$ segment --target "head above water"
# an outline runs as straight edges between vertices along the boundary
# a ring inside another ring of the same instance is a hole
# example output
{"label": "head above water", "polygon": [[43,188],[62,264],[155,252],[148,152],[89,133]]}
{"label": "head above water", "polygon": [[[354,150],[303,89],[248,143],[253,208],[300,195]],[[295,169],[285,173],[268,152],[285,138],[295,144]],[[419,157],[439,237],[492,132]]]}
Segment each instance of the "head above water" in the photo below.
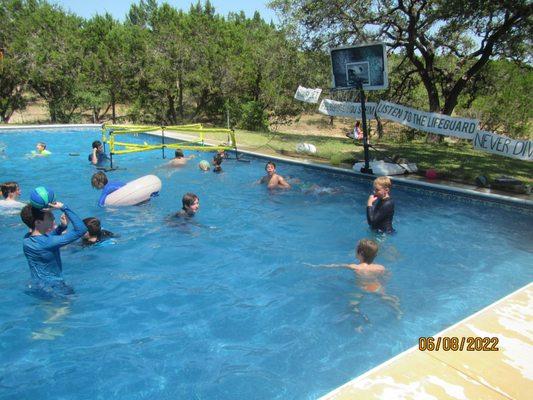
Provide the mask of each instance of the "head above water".
{"label": "head above water", "polygon": [[36,148],[39,153],[45,150],[47,146],[45,142],[38,142],[36,146]]}
{"label": "head above water", "polygon": [[22,208],[20,215],[23,222],[29,229],[34,230],[38,230],[43,233],[48,232],[52,230],[54,226],[54,218],[53,213],[49,210],[44,210],[35,208],[28,204]]}
{"label": "head above water", "polygon": [[356,252],[356,256],[363,262],[368,263],[372,263],[377,255],[378,251],[378,247],[377,243],[372,240],[368,239],[361,239],[357,245]]}
{"label": "head above water", "polygon": [[200,169],[204,171],[208,171],[210,169],[210,165],[208,161],[204,160],[201,160],[198,165]]}
{"label": "head above water", "polygon": [[199,198],[196,194],[192,193],[189,192],[184,195],[182,199],[182,206],[183,210],[190,214],[193,214],[197,212],[199,207]]}
{"label": "head above water", "polygon": [[276,164],[273,162],[267,162],[265,166],[265,172],[266,170],[268,174],[272,174],[275,173],[276,169]]}
{"label": "head above water", "polygon": [[100,220],[94,217],[89,217],[84,219],[83,220],[83,221],[87,228],[89,235],[93,237],[100,237],[101,235],[101,224]]}
{"label": "head above water", "polygon": [[180,149],[176,149],[175,152],[175,158],[183,158],[184,156],[184,154],[182,150]]}
{"label": "head above water", "polygon": [[20,188],[19,186],[16,182],[12,181],[8,181],[10,182],[5,182],[1,184],[0,183],[0,187],[2,195],[5,199],[18,197],[20,194]]}
{"label": "head above water", "polygon": [[105,173],[100,171],[92,175],[91,182],[92,186],[97,189],[102,189],[108,183],[108,179]]}
{"label": "head above water", "polygon": [[97,140],[92,142],[92,147],[93,149],[97,149],[99,151],[103,151],[103,145],[101,141]]}
{"label": "head above water", "polygon": [[379,198],[380,198],[384,199],[389,197],[392,186],[392,182],[390,178],[387,176],[380,176],[374,180],[373,186],[375,195]]}

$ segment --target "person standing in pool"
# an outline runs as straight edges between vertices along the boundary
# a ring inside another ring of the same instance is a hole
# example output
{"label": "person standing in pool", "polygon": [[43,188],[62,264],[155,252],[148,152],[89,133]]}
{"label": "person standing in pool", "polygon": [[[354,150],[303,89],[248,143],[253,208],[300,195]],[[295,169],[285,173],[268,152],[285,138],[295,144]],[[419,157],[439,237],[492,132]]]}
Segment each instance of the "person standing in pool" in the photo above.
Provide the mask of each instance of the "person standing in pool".
{"label": "person standing in pool", "polygon": [[273,162],[268,162],[265,166],[266,176],[262,177],[260,181],[261,184],[266,184],[269,189],[281,188],[284,189],[290,189],[291,187],[289,183],[280,175],[276,174],[276,164]]}
{"label": "person standing in pool", "polygon": [[92,186],[98,190],[103,189],[102,193],[98,201],[98,206],[104,207],[105,203],[106,197],[110,194],[124,186],[126,183],[118,181],[109,181],[105,173],[103,172],[98,172],[92,175],[91,182]]}
{"label": "person standing in pool", "polygon": [[175,217],[182,218],[192,218],[198,212],[199,208],[199,198],[196,194],[192,193],[186,193],[182,199],[182,209],[175,214]]}
{"label": "person standing in pool", "polygon": [[[74,290],[65,284],[62,274],[62,264],[60,252],[60,248],[81,238],[87,230],[82,220],[67,206],[60,202],[48,203],[49,208],[39,209],[27,204],[21,211],[21,218],[31,231],[24,236],[23,243],[23,251],[29,264],[32,282],[30,288],[43,290],[47,292],[59,290],[61,294],[71,294]],[[50,209],[63,211],[60,225],[56,227],[53,214]],[[65,233],[69,219],[73,226],[73,230]]]}
{"label": "person standing in pool", "polygon": [[53,154],[48,150],[45,148],[47,147],[46,143],[42,142],[38,142],[36,146],[36,150],[34,151],[32,151],[32,155],[35,156],[47,156]]}
{"label": "person standing in pool", "polygon": [[390,196],[390,193],[392,185],[391,179],[386,176],[382,176],[375,179],[373,185],[374,189],[374,193],[369,196],[367,203],[367,221],[370,227],[378,232],[393,233],[394,231],[392,224],[394,213],[394,203]]}
{"label": "person standing in pool", "polygon": [[105,154],[104,150],[103,145],[100,141],[96,140],[98,141],[93,141],[92,146],[92,152],[88,157],[89,162],[94,165],[97,166],[101,166],[109,161],[109,157]]}

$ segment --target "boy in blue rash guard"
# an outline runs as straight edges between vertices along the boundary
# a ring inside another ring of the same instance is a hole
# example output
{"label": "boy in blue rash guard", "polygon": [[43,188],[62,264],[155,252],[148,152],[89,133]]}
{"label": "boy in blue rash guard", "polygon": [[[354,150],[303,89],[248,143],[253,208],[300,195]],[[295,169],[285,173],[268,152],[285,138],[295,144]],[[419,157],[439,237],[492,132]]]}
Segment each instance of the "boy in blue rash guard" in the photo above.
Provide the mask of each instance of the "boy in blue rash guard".
{"label": "boy in blue rash guard", "polygon": [[109,182],[107,177],[104,172],[97,172],[92,176],[91,181],[93,187],[97,189],[103,189],[102,193],[99,199],[98,205],[104,208],[105,204],[106,197],[110,194],[124,186],[127,183],[117,181],[113,181]]}
{"label": "boy in blue rash guard", "polygon": [[[23,241],[23,250],[28,262],[33,284],[38,288],[57,288],[68,294],[74,292],[64,282],[62,274],[62,263],[60,253],[60,248],[77,240],[84,235],[87,230],[82,220],[67,206],[59,202],[49,204],[49,208],[61,210],[65,213],[61,217],[61,224],[56,227],[52,211],[48,209],[41,210],[28,205],[21,210],[21,218],[31,231],[25,235]],[[63,234],[67,227],[69,219],[73,226],[73,230]]]}

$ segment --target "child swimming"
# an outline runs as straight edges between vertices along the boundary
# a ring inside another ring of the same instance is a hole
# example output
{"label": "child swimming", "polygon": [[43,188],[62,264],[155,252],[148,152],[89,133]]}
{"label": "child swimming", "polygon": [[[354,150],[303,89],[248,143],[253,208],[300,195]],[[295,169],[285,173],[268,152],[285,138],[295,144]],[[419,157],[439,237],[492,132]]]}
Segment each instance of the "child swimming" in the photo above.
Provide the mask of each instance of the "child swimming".
{"label": "child swimming", "polygon": [[186,157],[184,155],[183,150],[179,149],[175,149],[175,158],[171,160],[167,163],[167,166],[170,167],[178,168],[186,165],[188,161],[189,160],[195,157],[193,155]]}
{"label": "child swimming", "polygon": [[53,154],[48,150],[45,148],[47,147],[46,143],[42,142],[38,142],[36,146],[36,150],[34,151],[32,151],[32,156],[47,156]]}
{"label": "child swimming", "polygon": [[284,189],[290,189],[291,185],[280,175],[276,174],[276,164],[273,162],[268,162],[265,166],[265,170],[267,174],[261,178],[259,182],[262,184],[266,184],[269,189],[281,188]]}
{"label": "child swimming", "polygon": [[18,209],[23,208],[25,204],[17,200],[20,196],[21,192],[19,185],[13,181],[1,183],[0,187],[3,198],[0,202],[0,209],[5,208],[14,209]]}
{"label": "child swimming", "polygon": [[104,150],[103,145],[100,141],[97,140],[92,142],[92,151],[90,155],[89,153],[88,160],[91,164],[92,164],[96,166],[101,166],[105,164],[109,161],[109,157],[105,154]]}
{"label": "child swimming", "polygon": [[101,224],[100,220],[94,217],[89,217],[82,220],[87,228],[87,231],[82,238],[82,245],[88,246],[103,242],[108,239],[115,237],[113,233],[107,230],[101,228]]}
{"label": "child swimming", "polygon": [[98,201],[98,206],[104,207],[105,203],[106,197],[110,194],[124,186],[126,183],[118,181],[109,181],[105,173],[103,172],[98,172],[92,175],[91,182],[92,186],[98,190],[103,189],[100,197]]}
{"label": "child swimming", "polygon": [[199,198],[196,194],[192,193],[186,193],[182,199],[182,209],[175,214],[175,217],[181,218],[183,217],[192,218],[198,212],[199,208]]}

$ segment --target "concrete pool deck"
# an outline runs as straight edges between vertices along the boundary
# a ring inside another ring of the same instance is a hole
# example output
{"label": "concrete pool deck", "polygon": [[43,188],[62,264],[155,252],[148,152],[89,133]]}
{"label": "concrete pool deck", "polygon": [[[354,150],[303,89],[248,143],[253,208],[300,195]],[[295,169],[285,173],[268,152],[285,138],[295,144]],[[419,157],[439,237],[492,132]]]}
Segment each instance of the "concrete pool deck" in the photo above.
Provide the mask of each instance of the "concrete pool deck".
{"label": "concrete pool deck", "polygon": [[439,351],[421,351],[415,346],[320,398],[324,400],[369,399],[529,399],[533,390],[533,283],[530,284],[434,336],[443,338],[496,337],[498,341],[498,351],[466,351],[466,343],[463,351],[444,351],[441,346]]}

